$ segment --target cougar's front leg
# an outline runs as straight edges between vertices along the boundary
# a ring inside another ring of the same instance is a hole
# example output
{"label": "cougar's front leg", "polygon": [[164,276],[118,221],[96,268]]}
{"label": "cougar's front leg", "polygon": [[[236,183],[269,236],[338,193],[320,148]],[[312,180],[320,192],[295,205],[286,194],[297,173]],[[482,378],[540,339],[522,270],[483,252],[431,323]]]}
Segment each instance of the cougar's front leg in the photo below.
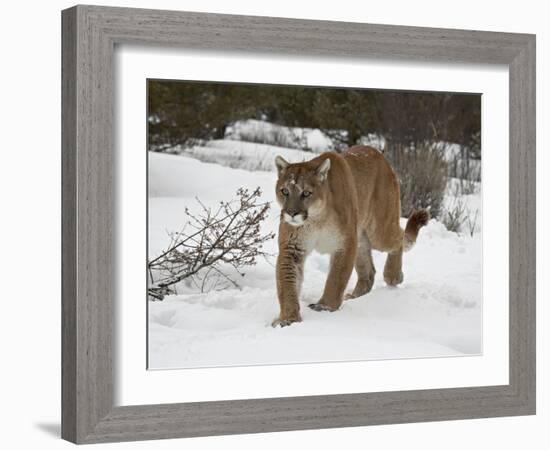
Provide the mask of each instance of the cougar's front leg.
{"label": "cougar's front leg", "polygon": [[349,239],[346,243],[343,249],[337,251],[331,255],[330,267],[323,294],[318,303],[308,305],[310,308],[317,311],[335,311],[341,306],[345,290],[353,269],[357,250],[357,243],[356,239]]}
{"label": "cougar's front leg", "polygon": [[303,276],[303,270],[305,258],[305,252],[296,241],[296,239],[291,239],[279,243],[279,254],[277,260],[276,275],[278,296],[280,307],[280,316],[271,324],[274,326],[285,326],[295,322],[301,321],[299,302],[299,298]]}

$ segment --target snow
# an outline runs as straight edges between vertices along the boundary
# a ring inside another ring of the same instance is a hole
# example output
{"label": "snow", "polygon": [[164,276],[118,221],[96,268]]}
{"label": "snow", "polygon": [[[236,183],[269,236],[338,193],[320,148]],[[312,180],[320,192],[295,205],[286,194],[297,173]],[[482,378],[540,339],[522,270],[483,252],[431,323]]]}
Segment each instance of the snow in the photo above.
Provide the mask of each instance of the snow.
{"label": "snow", "polygon": [[[239,282],[241,287],[202,293],[192,286],[179,284],[177,295],[167,297],[162,301],[148,302],[149,346],[149,368],[183,368],[234,365],[272,364],[471,355],[481,353],[481,233],[451,233],[439,222],[432,220],[421,232],[416,246],[404,256],[404,283],[394,289],[385,285],[382,276],[385,255],[377,252],[373,254],[377,271],[374,288],[365,296],[345,302],[340,310],[334,313],[311,311],[306,305],[318,300],[323,290],[329,263],[328,256],[314,253],[307,259],[301,301],[302,322],[283,328],[273,328],[270,323],[279,314],[275,284],[274,256],[250,268]],[[263,225],[263,232],[277,230],[279,215],[274,189],[276,177],[272,160],[277,153],[294,162],[312,154],[290,149],[231,141],[220,141],[207,148],[221,151],[216,157],[224,165],[201,161],[187,156],[149,153],[149,256],[153,257],[169,244],[167,232],[181,230],[185,224],[184,207],[197,208],[196,196],[206,205],[232,199],[238,187],[261,188],[264,200],[273,202],[269,216]],[[255,151],[263,154],[262,161],[270,170],[234,168],[229,164],[234,153],[244,155],[242,161],[255,158]],[[277,254],[276,240],[272,240],[263,247],[271,255]],[[479,191],[469,196],[468,205],[481,204]],[[355,273],[349,282],[348,291],[354,287]]]}

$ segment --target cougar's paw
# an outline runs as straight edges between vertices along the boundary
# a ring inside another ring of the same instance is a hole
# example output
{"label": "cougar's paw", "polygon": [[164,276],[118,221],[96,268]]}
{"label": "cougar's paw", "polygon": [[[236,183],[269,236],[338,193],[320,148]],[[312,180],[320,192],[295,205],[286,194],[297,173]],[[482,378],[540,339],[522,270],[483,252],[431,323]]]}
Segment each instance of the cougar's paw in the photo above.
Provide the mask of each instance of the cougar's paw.
{"label": "cougar's paw", "polygon": [[282,319],[278,318],[273,321],[271,325],[275,328],[278,327],[285,327],[297,322],[301,322],[301,319]]}
{"label": "cougar's paw", "polygon": [[400,271],[396,274],[384,274],[384,279],[386,283],[390,286],[396,286],[402,283],[404,278],[403,273],[404,272]]}
{"label": "cougar's paw", "polygon": [[337,309],[332,308],[327,305],[320,303],[315,303],[307,305],[309,308],[315,311],[321,312],[322,311],[327,311],[332,312],[336,310]]}
{"label": "cougar's paw", "polygon": [[374,274],[366,279],[362,280],[358,280],[356,285],[352,293],[346,293],[345,300],[352,299],[363,296],[371,291],[374,283]]}

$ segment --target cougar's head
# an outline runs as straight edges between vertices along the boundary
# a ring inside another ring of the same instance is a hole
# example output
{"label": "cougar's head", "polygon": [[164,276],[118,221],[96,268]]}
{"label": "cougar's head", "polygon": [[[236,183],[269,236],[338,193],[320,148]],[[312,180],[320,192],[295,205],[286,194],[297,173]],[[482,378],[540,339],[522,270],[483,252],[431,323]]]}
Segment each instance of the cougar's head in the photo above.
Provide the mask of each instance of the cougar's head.
{"label": "cougar's head", "polygon": [[275,162],[278,172],[278,178],[276,186],[276,192],[277,200],[281,208],[281,217],[287,223],[296,227],[302,226],[308,220],[320,214],[324,209],[328,191],[327,178],[331,163],[330,159],[326,158],[319,161],[315,160],[301,163],[291,164],[281,157],[277,155]]}

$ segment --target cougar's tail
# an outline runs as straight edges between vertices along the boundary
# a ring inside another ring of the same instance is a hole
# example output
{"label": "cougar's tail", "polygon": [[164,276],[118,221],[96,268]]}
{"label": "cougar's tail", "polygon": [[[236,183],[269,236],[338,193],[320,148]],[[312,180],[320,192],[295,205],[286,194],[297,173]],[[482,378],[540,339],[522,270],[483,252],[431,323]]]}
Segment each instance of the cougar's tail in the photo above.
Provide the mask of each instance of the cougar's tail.
{"label": "cougar's tail", "polygon": [[415,243],[420,229],[427,224],[430,218],[430,215],[428,211],[424,209],[419,210],[413,210],[407,221],[404,233],[403,240],[403,249],[405,252],[409,250],[413,247]]}

